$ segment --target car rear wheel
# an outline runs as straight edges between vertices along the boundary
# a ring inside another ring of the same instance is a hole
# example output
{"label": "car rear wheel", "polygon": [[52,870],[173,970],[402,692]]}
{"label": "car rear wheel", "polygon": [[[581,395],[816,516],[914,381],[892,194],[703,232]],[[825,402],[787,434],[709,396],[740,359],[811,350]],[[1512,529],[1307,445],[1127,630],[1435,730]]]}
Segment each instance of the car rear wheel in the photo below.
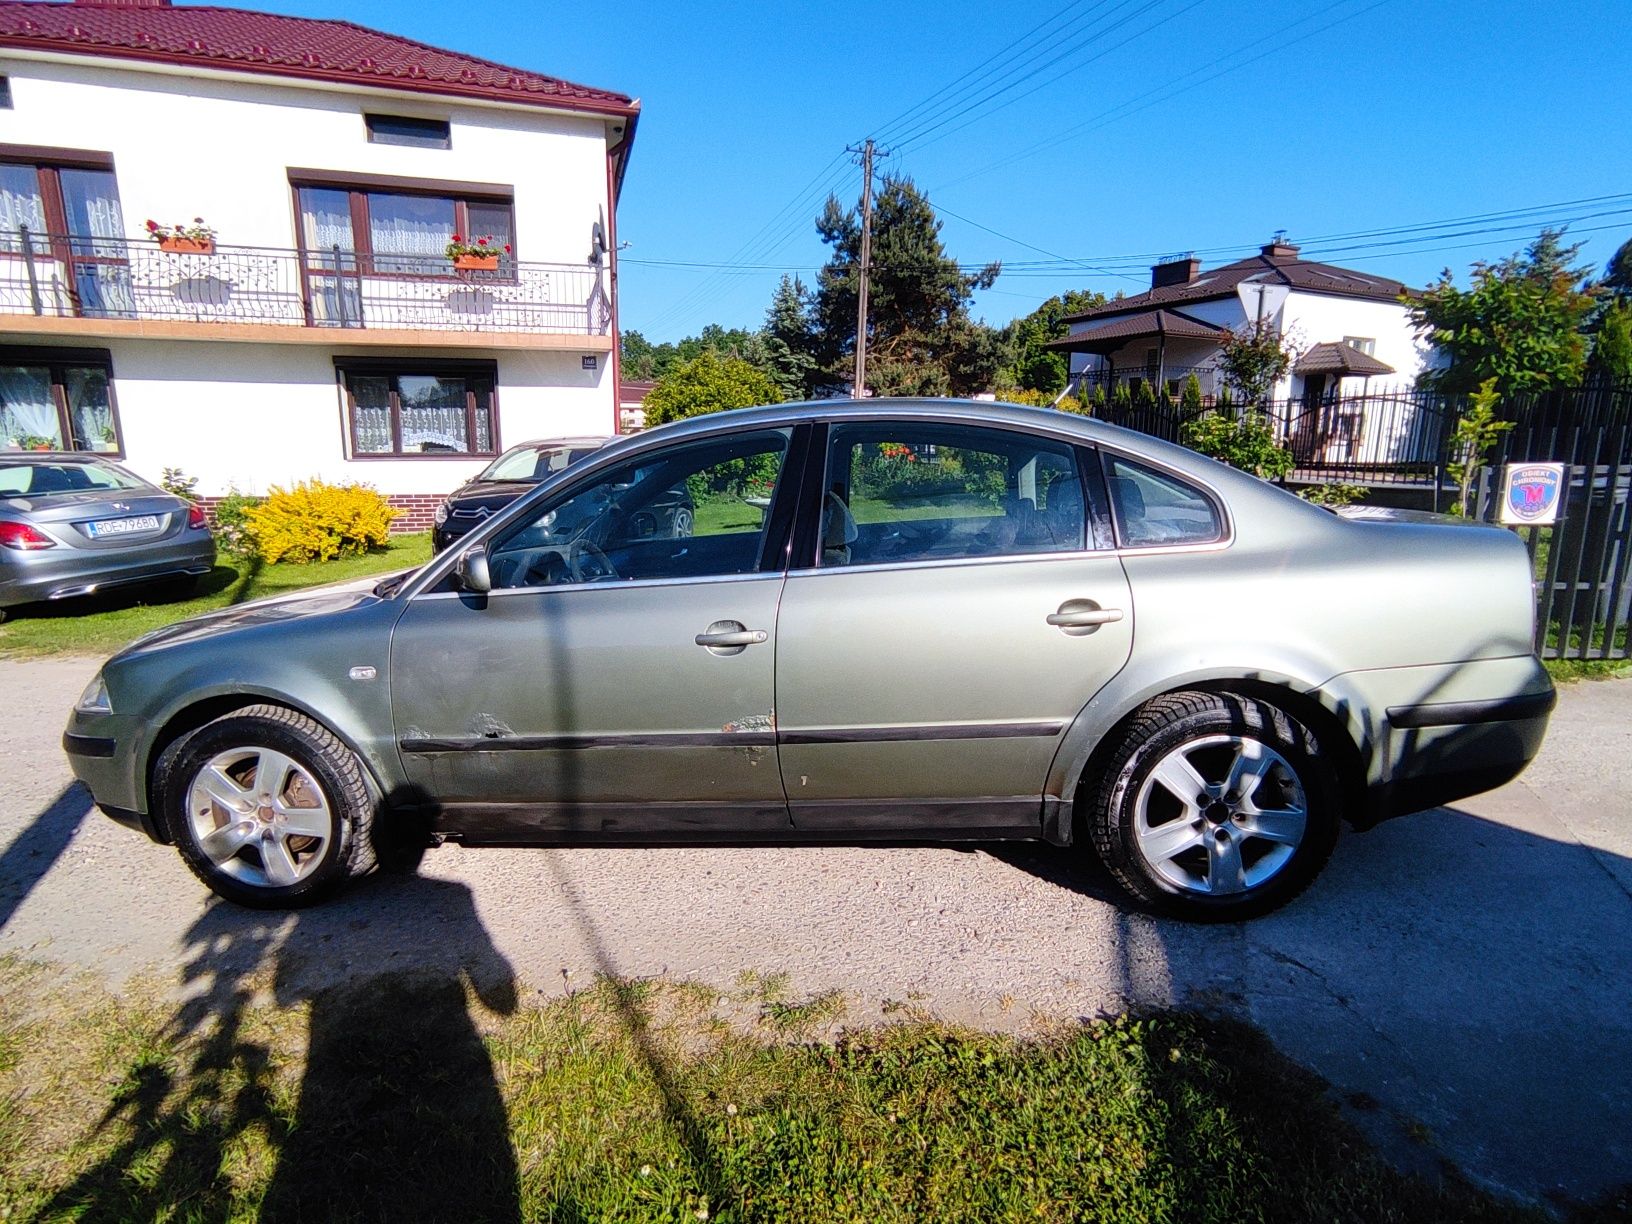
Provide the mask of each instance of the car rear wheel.
{"label": "car rear wheel", "polygon": [[1313,735],[1283,711],[1263,701],[1227,694],[1182,692],[1155,699],[1140,710],[1112,750],[1090,798],[1084,817],[1093,846],[1109,870],[1135,897],[1170,915],[1201,921],[1235,920],[1268,912],[1288,902],[1309,885],[1329,857],[1337,836],[1338,816],[1333,780]]}
{"label": "car rear wheel", "polygon": [[291,908],[318,902],[351,877],[367,873],[376,863],[370,832],[373,803],[356,756],[331,733],[307,716],[281,707],[260,705],[227,714],[168,748],[155,776],[157,797],[174,840],[188,866],[215,893],[235,903],[258,908]]}

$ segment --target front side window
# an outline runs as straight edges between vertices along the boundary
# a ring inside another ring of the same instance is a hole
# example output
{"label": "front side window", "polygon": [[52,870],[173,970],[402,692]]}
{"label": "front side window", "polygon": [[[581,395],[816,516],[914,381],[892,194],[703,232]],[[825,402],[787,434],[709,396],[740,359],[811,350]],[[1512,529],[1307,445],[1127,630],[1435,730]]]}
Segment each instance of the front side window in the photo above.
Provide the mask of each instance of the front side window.
{"label": "front side window", "polygon": [[495,589],[541,587],[575,583],[704,578],[753,573],[758,569],[771,500],[776,490],[788,445],[788,431],[779,430],[710,440],[674,447],[618,467],[545,503],[536,514],[490,548],[490,571]]}
{"label": "front side window", "polygon": [[1105,459],[1106,476],[1120,543],[1128,547],[1210,543],[1222,539],[1223,529],[1220,516],[1212,501],[1198,489],[1168,474],[1121,457],[1107,455]]}
{"label": "front side window", "polygon": [[359,456],[488,455],[494,452],[495,373],[490,363],[442,368],[357,363],[340,366],[346,395],[353,453]]}
{"label": "front side window", "polygon": [[832,433],[820,531],[821,567],[977,558],[1082,550],[1085,546],[1086,520],[1082,481],[1072,446],[1022,433],[930,423],[840,425]]}
{"label": "front side window", "polygon": [[111,386],[111,370],[104,353],[78,354],[65,349],[59,354],[38,350],[19,352],[0,349],[0,449],[13,451],[64,450],[116,453],[121,449]]}

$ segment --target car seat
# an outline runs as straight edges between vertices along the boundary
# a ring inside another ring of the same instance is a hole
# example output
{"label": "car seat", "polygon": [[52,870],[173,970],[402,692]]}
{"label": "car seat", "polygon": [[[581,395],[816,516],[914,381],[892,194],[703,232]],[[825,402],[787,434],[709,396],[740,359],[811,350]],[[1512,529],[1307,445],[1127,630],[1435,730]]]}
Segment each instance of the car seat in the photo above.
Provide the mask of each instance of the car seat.
{"label": "car seat", "polygon": [[846,503],[834,493],[830,492],[825,496],[822,521],[822,564],[827,565],[841,565],[851,563],[851,546],[858,538],[858,526]]}

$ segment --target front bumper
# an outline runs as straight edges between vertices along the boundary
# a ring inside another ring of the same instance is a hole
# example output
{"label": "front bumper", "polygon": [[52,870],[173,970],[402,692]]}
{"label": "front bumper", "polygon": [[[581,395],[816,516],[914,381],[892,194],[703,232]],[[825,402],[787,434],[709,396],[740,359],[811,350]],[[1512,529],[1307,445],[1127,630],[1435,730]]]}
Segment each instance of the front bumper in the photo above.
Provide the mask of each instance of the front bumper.
{"label": "front bumper", "polygon": [[215,563],[216,550],[213,538],[207,531],[188,529],[179,537],[122,551],[57,548],[0,557],[0,607],[91,594],[119,586],[208,573]]}
{"label": "front bumper", "polygon": [[139,830],[155,842],[168,843],[171,839],[151,812],[139,810],[149,805],[130,774],[131,764],[129,749],[122,752],[121,731],[127,737],[134,733],[134,728],[122,727],[123,720],[116,715],[87,717],[76,710],[62,739],[62,746],[74,776],[87,787],[98,806],[107,816],[126,827]]}

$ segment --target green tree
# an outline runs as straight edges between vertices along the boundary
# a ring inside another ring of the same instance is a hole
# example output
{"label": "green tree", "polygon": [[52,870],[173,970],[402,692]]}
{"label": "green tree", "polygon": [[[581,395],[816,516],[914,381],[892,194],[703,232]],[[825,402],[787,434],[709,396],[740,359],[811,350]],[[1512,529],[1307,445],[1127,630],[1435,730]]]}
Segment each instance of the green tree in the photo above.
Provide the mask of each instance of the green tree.
{"label": "green tree", "polygon": [[[1001,270],[997,262],[968,275],[946,251],[940,237],[941,224],[927,198],[909,178],[885,176],[875,204],[869,282],[868,388],[886,394],[966,394],[989,389],[995,382],[1004,352],[993,331],[971,321],[968,311],[975,290],[991,287]],[[818,275],[812,316],[818,340],[814,354],[827,379],[847,383],[853,375],[861,231],[859,214],[830,197],[817,224],[818,234],[832,252]]]}
{"label": "green tree", "polygon": [[1052,341],[1063,338],[1069,331],[1068,318],[1102,304],[1107,300],[1101,292],[1073,291],[1051,297],[1029,315],[1013,321],[1006,330],[1005,338],[1010,351],[1005,375],[1018,388],[1056,394],[1065,387],[1069,373],[1067,355],[1045,347]]}
{"label": "green tree", "polygon": [[1458,485],[1459,497],[1453,512],[1464,517],[1468,515],[1472,480],[1479,469],[1486,461],[1490,450],[1504,433],[1514,428],[1515,422],[1498,420],[1494,410],[1501,397],[1495,378],[1487,378],[1469,397],[1468,406],[1459,418],[1450,438],[1451,461],[1446,466],[1447,472]]}
{"label": "green tree", "polygon": [[1199,378],[1193,372],[1187,376],[1182,389],[1179,408],[1184,419],[1193,419],[1203,412],[1203,397]]}
{"label": "green tree", "polygon": [[659,376],[644,402],[647,424],[653,426],[712,412],[779,402],[782,398],[776,383],[764,371],[738,357],[721,357],[709,349]]}
{"label": "green tree", "polygon": [[1622,300],[1612,301],[1603,315],[1593,339],[1593,347],[1589,370],[1594,377],[1616,383],[1632,381],[1632,296]]}
{"label": "green tree", "polygon": [[1581,245],[1561,246],[1562,229],[1545,229],[1524,251],[1494,263],[1475,262],[1467,291],[1456,287],[1449,269],[1418,299],[1408,302],[1411,319],[1451,361],[1447,367],[1423,375],[1425,385],[1448,392],[1471,392],[1490,379],[1502,393],[1578,385],[1584,371],[1588,346],[1581,329],[1593,310],[1594,296],[1585,286],[1586,268],[1573,265]]}
{"label": "green tree", "polygon": [[773,296],[761,334],[768,359],[768,372],[785,399],[803,398],[813,393],[820,374],[815,354],[816,344],[811,322],[809,295],[802,282],[784,274]]}
{"label": "green tree", "polygon": [[1632,240],[1628,240],[1619,247],[1606,265],[1604,277],[1600,282],[1600,288],[1616,301],[1632,300]]}
{"label": "green tree", "polygon": [[1221,332],[1221,350],[1217,365],[1227,384],[1239,391],[1245,404],[1262,409],[1267,407],[1277,385],[1291,367],[1295,356],[1285,337],[1270,320],[1259,319]]}
{"label": "green tree", "polygon": [[623,377],[635,381],[644,381],[655,379],[660,371],[657,348],[638,331],[628,330],[620,333],[620,368]]}

